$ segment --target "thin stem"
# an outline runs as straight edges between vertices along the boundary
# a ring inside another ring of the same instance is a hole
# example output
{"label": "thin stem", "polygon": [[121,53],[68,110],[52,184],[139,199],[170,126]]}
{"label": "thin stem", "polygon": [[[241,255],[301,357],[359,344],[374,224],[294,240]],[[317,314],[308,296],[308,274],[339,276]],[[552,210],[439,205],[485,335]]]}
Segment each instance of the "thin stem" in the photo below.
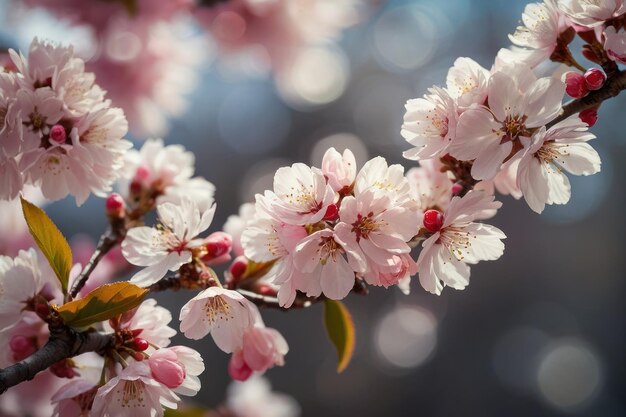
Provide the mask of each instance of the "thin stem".
{"label": "thin stem", "polygon": [[74,282],[75,282],[70,292],[71,298],[75,298],[87,282],[91,274],[104,256],[120,242],[120,237],[119,233],[115,233],[112,228],[110,229],[102,235],[92,256],[88,263]]}

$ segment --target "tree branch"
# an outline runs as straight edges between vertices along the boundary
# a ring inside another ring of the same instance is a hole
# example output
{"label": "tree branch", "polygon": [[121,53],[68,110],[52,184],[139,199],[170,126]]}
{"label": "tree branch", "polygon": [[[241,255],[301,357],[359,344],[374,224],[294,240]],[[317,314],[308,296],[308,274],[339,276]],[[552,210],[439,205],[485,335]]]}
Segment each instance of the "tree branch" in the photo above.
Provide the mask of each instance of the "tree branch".
{"label": "tree branch", "polygon": [[27,358],[8,367],[0,370],[0,394],[4,393],[7,389],[20,383],[34,378],[37,374],[64,359],[88,352],[103,352],[114,343],[114,334],[102,334],[94,331],[80,332],[63,325],[50,328],[50,337],[48,341],[43,347]]}
{"label": "tree branch", "polygon": [[585,97],[571,101],[564,105],[558,117],[546,125],[546,129],[547,129],[575,114],[587,109],[598,106],[604,101],[618,95],[621,91],[626,89],[626,71],[620,71],[609,77],[606,83],[601,89],[591,92]]}
{"label": "tree branch", "polygon": [[70,292],[70,297],[75,298],[83,287],[98,264],[107,253],[112,249],[121,241],[120,234],[116,232],[111,228],[102,235],[94,252],[87,265],[81,272],[79,276],[74,280],[74,284]]}

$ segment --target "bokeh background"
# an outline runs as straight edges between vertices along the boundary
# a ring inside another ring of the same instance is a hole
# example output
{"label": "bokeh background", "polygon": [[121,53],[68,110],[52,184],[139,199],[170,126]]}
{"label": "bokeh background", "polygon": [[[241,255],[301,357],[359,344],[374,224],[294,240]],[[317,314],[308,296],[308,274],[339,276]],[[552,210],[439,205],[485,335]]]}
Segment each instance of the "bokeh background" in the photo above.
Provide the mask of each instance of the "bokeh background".
{"label": "bokeh background", "polygon": [[[396,290],[372,290],[368,297],[352,296],[346,300],[356,322],[357,342],[355,358],[344,374],[335,374],[336,354],[324,335],[321,306],[292,312],[264,311],[265,323],[282,331],[290,345],[286,367],[273,369],[267,374],[276,390],[293,395],[302,407],[302,416],[494,416],[563,416],[616,417],[626,415],[625,305],[626,157],[626,94],[602,105],[598,124],[591,130],[600,138],[593,143],[603,159],[602,172],[592,177],[572,178],[573,196],[568,206],[551,206],[539,217],[522,202],[503,196],[504,206],[492,222],[507,233],[505,254],[499,261],[482,263],[472,269],[472,283],[464,292],[447,289],[438,297],[424,292],[415,279],[409,297]],[[415,165],[400,156],[408,146],[399,133],[406,100],[420,96],[433,84],[444,84],[446,72],[458,56],[469,56],[489,68],[499,48],[509,46],[507,35],[517,26],[526,1],[452,0],[381,1],[360,24],[345,31],[339,42],[311,52],[289,92],[278,90],[271,77],[243,75],[221,67],[214,57],[200,66],[198,86],[188,96],[189,110],[172,120],[166,143],[181,143],[197,155],[197,173],[215,183],[218,208],[213,231],[244,202],[271,185],[274,170],[297,161],[319,164],[326,147],[352,148],[360,164],[377,154],[408,168]],[[33,35],[62,40],[81,37],[40,10],[14,16],[15,1],[0,0],[2,45],[26,49]],[[68,236],[86,232],[95,238],[105,227],[102,200],[93,197],[79,210],[71,199],[52,204],[46,209]],[[227,357],[209,339],[190,345],[203,353],[207,367],[197,401],[212,407],[223,401],[229,379],[226,371]],[[188,293],[157,294],[158,301],[176,312],[192,294]]]}

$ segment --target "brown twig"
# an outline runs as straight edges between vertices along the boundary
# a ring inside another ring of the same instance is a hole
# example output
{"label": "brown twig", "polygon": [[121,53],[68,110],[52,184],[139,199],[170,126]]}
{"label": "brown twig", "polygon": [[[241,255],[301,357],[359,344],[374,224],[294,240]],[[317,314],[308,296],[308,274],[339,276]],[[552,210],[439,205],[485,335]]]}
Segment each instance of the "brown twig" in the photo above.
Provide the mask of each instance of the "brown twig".
{"label": "brown twig", "polygon": [[114,343],[114,334],[104,334],[93,331],[79,332],[65,325],[55,326],[50,325],[50,336],[48,342],[40,349],[27,358],[8,367],[0,370],[0,394],[4,393],[7,389],[20,383],[34,378],[37,374],[64,359],[88,352],[103,352]]}

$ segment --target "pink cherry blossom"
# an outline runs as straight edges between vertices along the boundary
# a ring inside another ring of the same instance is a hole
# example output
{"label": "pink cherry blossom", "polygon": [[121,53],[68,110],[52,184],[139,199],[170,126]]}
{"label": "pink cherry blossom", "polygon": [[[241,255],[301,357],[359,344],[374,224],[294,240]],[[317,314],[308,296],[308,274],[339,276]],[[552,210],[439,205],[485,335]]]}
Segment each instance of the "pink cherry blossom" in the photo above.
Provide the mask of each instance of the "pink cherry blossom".
{"label": "pink cherry blossom", "polygon": [[404,167],[399,164],[388,165],[386,160],[382,157],[375,157],[364,164],[359,171],[355,180],[354,195],[357,196],[367,191],[372,192],[377,196],[385,195],[390,198],[393,204],[405,204],[411,200],[411,188],[407,180],[404,176]]}
{"label": "pink cherry blossom", "polygon": [[487,210],[492,210],[500,207],[501,203],[494,201],[494,197],[480,191],[471,191],[463,197],[454,197],[443,214],[444,220],[440,230],[436,232],[424,242],[417,262],[419,271],[419,280],[424,289],[435,294],[440,294],[445,285],[457,289],[463,289],[469,284],[470,268],[467,264],[474,264],[480,261],[497,259],[503,254],[504,244],[500,241],[506,237],[498,228],[473,221]]}
{"label": "pink cherry blossom", "polygon": [[243,333],[254,321],[254,314],[256,307],[238,292],[217,287],[210,287],[200,293],[185,304],[180,311],[181,331],[190,339],[200,339],[210,333],[217,346],[227,354],[241,348],[243,341]]}
{"label": "pink cherry blossom", "polygon": [[605,21],[612,18],[620,16],[626,12],[626,4],[621,0],[604,0],[600,1],[594,0],[558,0],[558,7],[571,21],[579,25],[587,27],[595,27],[600,25]]}
{"label": "pink cherry blossom", "polygon": [[622,29],[618,31],[612,26],[607,26],[604,32],[604,48],[610,59],[622,64],[626,64],[626,30]]}
{"label": "pink cherry blossom", "polygon": [[323,157],[321,169],[329,184],[335,192],[339,192],[345,189],[349,189],[352,185],[355,179],[357,170],[356,167],[356,161],[354,155],[349,149],[345,149],[342,155],[335,148],[331,148],[326,151]]}
{"label": "pink cherry blossom", "polygon": [[471,173],[474,178],[483,180],[494,178],[502,164],[509,156],[513,148],[513,142],[522,137],[530,137],[529,129],[542,126],[557,116],[560,110],[565,87],[563,82],[549,77],[537,79],[529,68],[519,66],[509,70],[496,72],[489,80],[488,108],[484,106],[479,106],[466,110],[459,118],[456,138],[449,149],[451,155],[460,160],[474,160]]}
{"label": "pink cherry blossom", "polygon": [[154,379],[171,389],[176,393],[187,396],[195,396],[199,390],[201,385],[198,377],[205,369],[202,358],[198,352],[190,348],[183,346],[175,346],[170,348],[163,348],[159,349],[150,355],[148,362]]}
{"label": "pink cherry blossom", "polygon": [[408,100],[405,106],[406,110],[402,127],[401,134],[414,148],[404,152],[404,158],[415,160],[428,159],[444,155],[455,136],[458,116],[457,104],[448,92],[435,86],[429,89],[429,93],[422,98]]}
{"label": "pink cherry blossom", "polygon": [[413,199],[418,203],[421,212],[431,209],[445,210],[450,202],[453,192],[453,184],[447,172],[442,172],[443,165],[437,160],[433,159],[420,161],[420,166],[416,168],[412,168],[406,173],[406,177],[411,187],[411,194]]}
{"label": "pink cherry blossom", "polygon": [[566,23],[562,13],[558,8],[556,4],[556,0],[545,0],[541,3],[533,3],[527,4],[522,15],[523,26],[518,26],[515,32],[508,36],[512,43],[517,46],[505,51],[509,53],[500,53],[499,56],[509,61],[510,65],[514,62],[527,65],[533,68],[550,57],[556,49],[558,36],[569,27]]}
{"label": "pink cherry blossom", "polygon": [[546,204],[566,204],[570,198],[570,183],[563,170],[575,175],[591,175],[599,172],[601,163],[599,155],[587,142],[596,137],[588,129],[586,124],[576,117],[571,117],[557,124],[549,129],[541,128],[533,137],[520,161],[518,171],[518,184],[523,193],[525,199],[531,209],[538,213],[542,212]]}
{"label": "pink cherry blossom", "polygon": [[459,110],[469,107],[473,104],[484,104],[487,97],[487,84],[490,77],[490,72],[470,58],[462,57],[456,59],[453,66],[449,70],[447,76],[447,90],[451,97],[455,99],[459,107]]}
{"label": "pink cherry blossom", "polygon": [[284,364],[284,355],[286,355],[289,349],[287,343],[281,334],[274,329],[265,327],[264,325],[255,325],[250,327],[244,332],[243,339],[243,348],[233,353],[229,366],[229,372],[232,378],[238,380],[246,380],[251,375],[251,371],[262,373],[266,371],[267,369],[276,365],[281,366]]}
{"label": "pink cherry blossom", "polygon": [[164,203],[157,206],[159,225],[155,227],[136,227],[129,230],[122,244],[122,250],[125,257],[132,264],[145,267],[131,278],[131,282],[141,286],[148,286],[160,280],[169,270],[174,271],[192,260],[192,249],[202,244],[202,239],[196,239],[197,235],[208,229],[212,221],[215,210],[215,205],[202,213],[195,202],[189,199],[183,199],[180,205],[175,205],[171,203]]}
{"label": "pink cherry blossom", "polygon": [[296,225],[302,225],[316,223],[323,218],[329,205],[333,203],[335,194],[332,187],[327,184],[323,174],[319,169],[310,167],[301,163],[297,163],[289,167],[283,167],[277,170],[274,179],[274,197],[268,200],[271,205],[271,211],[285,223]]}
{"label": "pink cherry blossom", "polygon": [[82,379],[74,379],[64,385],[51,397],[51,402],[55,406],[52,417],[85,417],[89,416],[92,405],[98,389],[98,386],[92,382]]}
{"label": "pink cherry blossom", "polygon": [[232,237],[232,251],[237,256],[243,255],[244,251],[241,241],[241,237],[247,223],[254,218],[255,210],[255,205],[251,203],[243,203],[240,207],[237,215],[230,215],[222,229]]}
{"label": "pink cherry blossom", "polygon": [[215,188],[213,184],[200,177],[193,177],[194,172],[195,157],[193,153],[186,150],[183,146],[178,144],[165,146],[162,139],[148,139],[138,151],[133,149],[127,152],[123,175],[126,181],[123,186],[137,186],[158,194],[157,205],[166,202],[179,203],[184,196],[194,199],[200,210],[206,210],[213,204]]}
{"label": "pink cherry blossom", "polygon": [[152,378],[149,365],[143,362],[132,362],[129,366],[122,370],[120,374],[110,380],[98,390],[93,403],[90,416],[97,417],[163,417],[163,407],[176,408],[180,398],[164,385]]}

